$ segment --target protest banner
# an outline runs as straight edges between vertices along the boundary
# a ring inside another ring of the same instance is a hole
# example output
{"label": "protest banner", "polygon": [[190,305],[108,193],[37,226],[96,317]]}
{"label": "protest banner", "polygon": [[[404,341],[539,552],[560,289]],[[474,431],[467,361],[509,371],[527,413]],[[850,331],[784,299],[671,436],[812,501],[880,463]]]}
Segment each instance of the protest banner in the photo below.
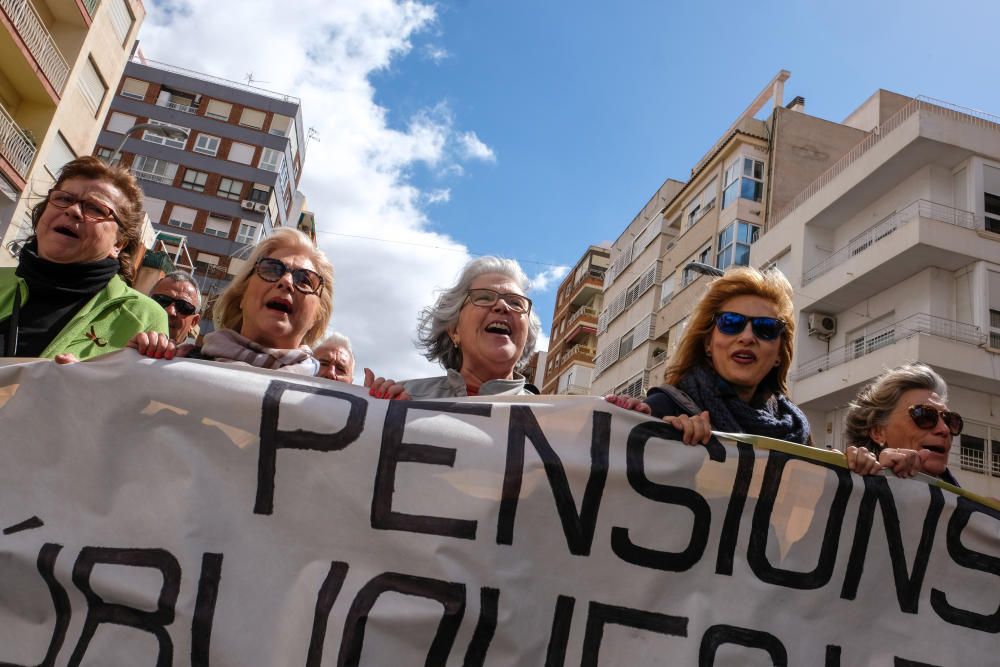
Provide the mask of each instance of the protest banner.
{"label": "protest banner", "polygon": [[416,402],[373,400],[360,387],[203,361],[150,361],[126,351],[67,367],[44,361],[0,366],[0,663],[7,665],[422,665],[828,665],[996,665],[1000,622],[1000,510],[920,481],[852,475],[839,465],[840,454],[781,444],[769,449],[736,442],[689,447],[672,440],[665,424],[592,398],[539,396]]}

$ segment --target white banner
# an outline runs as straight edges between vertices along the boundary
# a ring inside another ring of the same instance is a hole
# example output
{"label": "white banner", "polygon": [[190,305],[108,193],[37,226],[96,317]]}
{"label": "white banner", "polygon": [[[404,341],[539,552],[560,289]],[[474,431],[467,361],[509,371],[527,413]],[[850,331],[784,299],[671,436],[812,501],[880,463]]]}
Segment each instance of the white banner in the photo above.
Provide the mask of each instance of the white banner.
{"label": "white banner", "polygon": [[852,475],[834,463],[840,456],[788,445],[772,450],[740,444],[688,447],[670,440],[665,425],[592,398],[538,397],[421,402],[371,400],[360,387],[199,361],[152,362],[126,351],[81,364],[23,363],[0,369],[0,665],[380,666],[846,665],[988,665],[1000,661],[1000,511],[924,482]]}

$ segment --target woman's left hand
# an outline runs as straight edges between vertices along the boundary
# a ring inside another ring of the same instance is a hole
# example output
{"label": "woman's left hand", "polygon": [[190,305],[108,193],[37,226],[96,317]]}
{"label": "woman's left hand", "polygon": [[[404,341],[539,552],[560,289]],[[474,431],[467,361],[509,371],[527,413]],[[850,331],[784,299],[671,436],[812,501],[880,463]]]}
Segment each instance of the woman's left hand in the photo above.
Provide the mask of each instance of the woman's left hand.
{"label": "woman's left hand", "polygon": [[64,354],[59,354],[54,357],[54,361],[58,364],[62,365],[78,363],[80,362],[79,358],[75,355],[71,353],[62,353]]}
{"label": "woman's left hand", "polygon": [[649,405],[639,399],[624,395],[609,394],[604,397],[606,401],[624,409],[636,411],[648,415],[652,413]]}
{"label": "woman's left hand", "polygon": [[872,452],[865,447],[848,446],[844,452],[847,462],[847,466],[851,471],[861,475],[871,475],[879,472],[882,468],[878,460]]}
{"label": "woman's left hand", "polygon": [[152,331],[147,332],[141,332],[132,337],[127,343],[127,347],[135,349],[142,355],[152,358],[163,359],[170,359],[174,358],[176,350],[176,344],[165,334]]}
{"label": "woman's left hand", "polygon": [[903,449],[887,448],[882,451],[879,456],[879,462],[883,468],[891,469],[896,476],[902,478],[912,477],[913,475],[922,471],[922,465],[923,461],[920,455],[917,451],[909,449]]}

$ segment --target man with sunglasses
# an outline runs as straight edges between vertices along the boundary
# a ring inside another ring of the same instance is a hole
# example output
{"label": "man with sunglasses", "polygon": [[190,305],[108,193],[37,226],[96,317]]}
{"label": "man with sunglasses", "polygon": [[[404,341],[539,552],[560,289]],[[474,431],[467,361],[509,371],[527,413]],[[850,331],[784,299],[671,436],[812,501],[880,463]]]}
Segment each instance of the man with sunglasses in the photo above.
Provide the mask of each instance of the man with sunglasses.
{"label": "man with sunglasses", "polygon": [[191,275],[182,271],[175,271],[165,276],[154,285],[149,296],[160,305],[167,312],[170,339],[177,345],[184,343],[200,321],[200,292],[197,284]]}

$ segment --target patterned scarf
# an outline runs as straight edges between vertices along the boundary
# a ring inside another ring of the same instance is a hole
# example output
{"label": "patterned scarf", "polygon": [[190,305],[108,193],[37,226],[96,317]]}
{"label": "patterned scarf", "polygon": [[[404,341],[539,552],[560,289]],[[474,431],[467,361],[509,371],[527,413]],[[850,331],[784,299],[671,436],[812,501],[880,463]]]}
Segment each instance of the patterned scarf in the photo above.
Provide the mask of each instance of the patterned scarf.
{"label": "patterned scarf", "polygon": [[704,366],[699,366],[690,370],[677,385],[699,406],[709,412],[713,429],[726,432],[760,435],[801,444],[811,444],[809,423],[801,410],[782,394],[773,393],[759,403],[756,396],[751,404],[739,399],[733,388],[712,369]]}
{"label": "patterned scarf", "polygon": [[313,358],[311,349],[305,345],[292,349],[278,349],[266,347],[254,342],[231,329],[221,329],[205,335],[201,354],[216,361],[245,363],[259,368],[276,369],[301,375],[315,376],[319,368],[318,362]]}

